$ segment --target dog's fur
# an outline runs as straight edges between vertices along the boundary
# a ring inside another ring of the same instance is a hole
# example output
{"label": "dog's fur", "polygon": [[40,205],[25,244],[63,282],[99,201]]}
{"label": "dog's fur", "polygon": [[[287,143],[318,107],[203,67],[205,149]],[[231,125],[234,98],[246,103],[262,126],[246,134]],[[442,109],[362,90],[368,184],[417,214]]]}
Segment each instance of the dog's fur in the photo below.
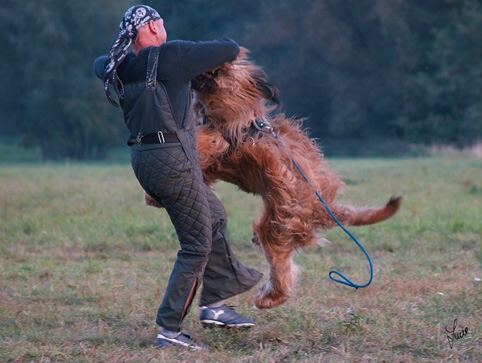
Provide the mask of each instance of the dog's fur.
{"label": "dog's fur", "polygon": [[[262,249],[270,266],[270,280],[266,282],[255,297],[254,302],[258,308],[272,308],[285,302],[291,295],[296,281],[297,268],[292,261],[293,251],[315,244],[318,239],[317,231],[330,229],[337,225],[292,161],[296,162],[339,220],[345,226],[360,226],[380,222],[394,216],[401,204],[401,197],[392,197],[385,206],[360,208],[339,204],[336,200],[344,185],[337,173],[333,172],[317,144],[302,128],[302,120],[287,117],[279,112],[274,115],[273,101],[278,101],[278,90],[268,82],[265,72],[247,58],[247,50],[243,49],[236,61],[226,64],[212,72],[198,76],[192,82],[195,98],[194,109],[197,115],[204,120],[204,125],[199,128],[197,139],[201,165],[206,184],[211,185],[219,179],[234,184],[244,191],[262,196],[264,206],[261,217],[253,223],[252,243]],[[145,200],[147,205],[157,205],[147,194]],[[278,135],[278,140],[268,127]]]}

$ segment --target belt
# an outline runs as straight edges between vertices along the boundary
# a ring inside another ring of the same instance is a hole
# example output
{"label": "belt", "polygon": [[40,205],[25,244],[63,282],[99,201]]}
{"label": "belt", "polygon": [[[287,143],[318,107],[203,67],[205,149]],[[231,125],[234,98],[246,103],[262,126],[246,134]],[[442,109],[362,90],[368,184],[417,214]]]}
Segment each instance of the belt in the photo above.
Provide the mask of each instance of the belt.
{"label": "belt", "polygon": [[143,144],[154,144],[175,143],[179,143],[180,141],[176,133],[170,133],[159,131],[159,132],[142,135],[139,134],[135,139],[130,139],[127,144],[130,146],[136,144],[136,142],[139,147]]}

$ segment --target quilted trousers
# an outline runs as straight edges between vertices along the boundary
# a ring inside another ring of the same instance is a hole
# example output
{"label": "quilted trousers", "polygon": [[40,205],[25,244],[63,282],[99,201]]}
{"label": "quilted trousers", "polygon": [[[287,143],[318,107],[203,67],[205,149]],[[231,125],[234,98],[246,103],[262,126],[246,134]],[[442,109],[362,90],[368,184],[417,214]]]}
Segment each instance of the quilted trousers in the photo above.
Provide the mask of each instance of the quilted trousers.
{"label": "quilted trousers", "polygon": [[[132,164],[135,175],[146,192],[165,208],[175,228],[181,247],[172,271],[163,300],[157,314],[156,323],[167,330],[178,331],[182,330],[182,321],[189,311],[194,297],[201,282],[203,286],[200,299],[201,307],[245,292],[255,286],[262,276],[260,272],[242,265],[234,256],[230,247],[226,212],[222,204],[209,187],[204,183],[201,169],[198,162],[198,155],[193,151],[189,159],[180,143],[173,146],[158,148],[145,146],[131,148]],[[196,159],[192,163],[192,154]]]}

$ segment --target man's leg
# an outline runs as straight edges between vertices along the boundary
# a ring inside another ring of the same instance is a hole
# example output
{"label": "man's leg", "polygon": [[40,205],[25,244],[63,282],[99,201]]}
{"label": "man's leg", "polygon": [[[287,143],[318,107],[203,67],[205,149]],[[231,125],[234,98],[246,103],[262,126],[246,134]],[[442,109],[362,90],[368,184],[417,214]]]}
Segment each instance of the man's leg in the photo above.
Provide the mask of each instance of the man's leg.
{"label": "man's leg", "polygon": [[205,194],[204,182],[195,177],[182,180],[184,184],[179,196],[174,204],[162,202],[166,209],[176,230],[182,248],[178,253],[177,259],[170,277],[163,301],[160,306],[156,321],[159,325],[168,330],[175,331],[181,330],[182,321],[189,311],[193,299],[197,289],[203,277],[203,273],[211,251],[211,237],[212,233],[211,224],[211,218],[208,201]]}
{"label": "man's leg", "polygon": [[255,321],[239,314],[225,304],[223,300],[249,290],[261,279],[262,274],[255,270],[243,266],[234,256],[229,243],[229,235],[227,227],[227,219],[224,207],[212,191],[209,188],[207,194],[212,216],[212,246],[211,253],[204,272],[203,287],[200,302],[201,307],[200,320],[204,327],[239,328],[249,328],[255,325]]}

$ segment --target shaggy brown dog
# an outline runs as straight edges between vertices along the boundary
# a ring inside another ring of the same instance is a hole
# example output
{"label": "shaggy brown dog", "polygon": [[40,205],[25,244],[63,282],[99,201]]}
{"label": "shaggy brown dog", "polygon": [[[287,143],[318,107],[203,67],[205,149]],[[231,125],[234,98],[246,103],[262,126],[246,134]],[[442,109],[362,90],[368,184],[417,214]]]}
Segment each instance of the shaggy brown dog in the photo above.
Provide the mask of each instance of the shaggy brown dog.
{"label": "shaggy brown dog", "polygon": [[[358,208],[337,203],[336,198],[344,186],[340,178],[330,167],[317,144],[302,128],[302,120],[287,118],[281,113],[271,115],[274,109],[272,101],[277,101],[278,90],[269,83],[266,74],[248,59],[247,50],[243,49],[236,61],[226,64],[212,72],[197,77],[191,84],[195,93],[194,110],[206,123],[199,128],[197,141],[204,178],[208,186],[219,180],[235,184],[243,191],[261,196],[264,206],[261,217],[253,223],[252,243],[262,249],[270,266],[270,278],[255,297],[254,302],[258,308],[272,308],[285,302],[291,295],[296,282],[297,268],[293,262],[292,257],[294,251],[314,244],[318,240],[317,231],[330,229],[337,225],[293,163],[292,158],[297,162],[311,183],[321,195],[334,214],[344,226],[358,226],[376,223],[392,217],[400,208],[401,197],[392,197],[384,207]],[[146,205],[157,204],[146,194]]]}

